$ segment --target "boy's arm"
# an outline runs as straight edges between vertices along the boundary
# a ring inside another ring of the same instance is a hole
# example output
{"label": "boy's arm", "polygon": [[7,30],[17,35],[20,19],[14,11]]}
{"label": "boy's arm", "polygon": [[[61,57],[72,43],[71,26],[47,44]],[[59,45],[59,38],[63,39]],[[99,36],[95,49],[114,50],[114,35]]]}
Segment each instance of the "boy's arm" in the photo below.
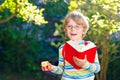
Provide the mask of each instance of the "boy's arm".
{"label": "boy's arm", "polygon": [[52,72],[58,74],[62,74],[64,65],[64,60],[62,54],[63,44],[59,49],[59,53],[58,66],[54,66],[54,70],[50,72]]}

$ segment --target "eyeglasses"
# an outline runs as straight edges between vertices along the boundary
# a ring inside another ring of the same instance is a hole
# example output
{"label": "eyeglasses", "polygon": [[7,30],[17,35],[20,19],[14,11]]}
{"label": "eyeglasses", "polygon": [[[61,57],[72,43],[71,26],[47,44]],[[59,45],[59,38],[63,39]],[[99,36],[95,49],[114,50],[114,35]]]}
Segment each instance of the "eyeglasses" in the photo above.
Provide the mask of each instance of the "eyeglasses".
{"label": "eyeglasses", "polygon": [[66,26],[67,29],[70,30],[73,28],[77,30],[79,30],[85,27],[81,26],[78,25],[76,26],[69,25],[71,26]]}

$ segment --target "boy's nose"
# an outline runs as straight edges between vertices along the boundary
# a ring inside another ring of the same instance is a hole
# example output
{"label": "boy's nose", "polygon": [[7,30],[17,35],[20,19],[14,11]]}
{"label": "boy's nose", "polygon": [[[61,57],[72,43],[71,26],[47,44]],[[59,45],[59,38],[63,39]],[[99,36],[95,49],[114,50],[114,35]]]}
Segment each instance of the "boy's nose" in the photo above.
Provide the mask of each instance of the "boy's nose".
{"label": "boy's nose", "polygon": [[73,26],[72,25],[71,30],[75,30],[77,29]]}

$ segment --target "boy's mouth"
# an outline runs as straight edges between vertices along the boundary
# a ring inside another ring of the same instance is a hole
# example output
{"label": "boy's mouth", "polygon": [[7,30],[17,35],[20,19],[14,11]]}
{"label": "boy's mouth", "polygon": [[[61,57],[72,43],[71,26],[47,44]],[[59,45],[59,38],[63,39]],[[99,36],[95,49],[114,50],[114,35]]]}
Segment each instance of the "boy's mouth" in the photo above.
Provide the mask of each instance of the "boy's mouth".
{"label": "boy's mouth", "polygon": [[76,34],[70,33],[72,34],[69,35],[74,36],[78,35]]}

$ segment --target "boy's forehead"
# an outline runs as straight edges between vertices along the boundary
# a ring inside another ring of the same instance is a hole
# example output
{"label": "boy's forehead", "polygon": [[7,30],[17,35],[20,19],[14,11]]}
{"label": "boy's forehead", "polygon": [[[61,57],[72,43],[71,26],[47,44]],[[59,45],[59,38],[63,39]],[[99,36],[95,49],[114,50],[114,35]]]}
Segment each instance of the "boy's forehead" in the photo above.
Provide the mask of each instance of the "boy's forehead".
{"label": "boy's forehead", "polygon": [[70,21],[71,23],[71,20],[75,22],[76,24],[83,25],[84,23],[83,19],[79,18],[69,18],[66,23],[67,25]]}

